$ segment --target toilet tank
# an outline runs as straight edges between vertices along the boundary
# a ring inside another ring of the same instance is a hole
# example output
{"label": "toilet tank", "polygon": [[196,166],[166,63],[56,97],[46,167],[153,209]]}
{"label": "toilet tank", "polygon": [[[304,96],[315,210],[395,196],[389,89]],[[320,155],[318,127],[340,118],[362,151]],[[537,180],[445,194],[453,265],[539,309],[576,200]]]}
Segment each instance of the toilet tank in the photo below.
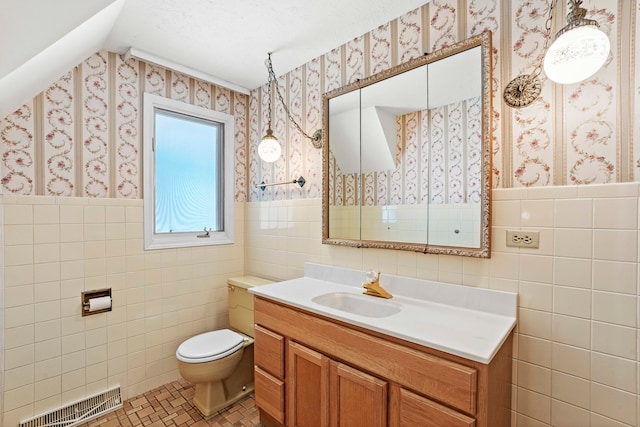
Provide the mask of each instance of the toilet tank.
{"label": "toilet tank", "polygon": [[254,337],[254,314],[253,295],[248,293],[247,289],[253,287],[273,283],[272,281],[252,276],[244,276],[240,277],[228,278],[228,307],[230,327],[251,337]]}

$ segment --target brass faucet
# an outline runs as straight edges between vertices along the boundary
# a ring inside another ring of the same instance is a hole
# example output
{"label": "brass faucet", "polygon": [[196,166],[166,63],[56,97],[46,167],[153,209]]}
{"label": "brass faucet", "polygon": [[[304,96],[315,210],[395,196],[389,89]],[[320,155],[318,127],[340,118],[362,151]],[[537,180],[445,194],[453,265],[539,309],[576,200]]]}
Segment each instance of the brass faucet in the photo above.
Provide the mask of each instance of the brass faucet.
{"label": "brass faucet", "polygon": [[392,295],[380,286],[379,282],[380,272],[377,273],[377,275],[373,272],[367,272],[367,278],[371,280],[369,282],[365,282],[361,285],[366,289],[363,294],[384,298],[392,298]]}

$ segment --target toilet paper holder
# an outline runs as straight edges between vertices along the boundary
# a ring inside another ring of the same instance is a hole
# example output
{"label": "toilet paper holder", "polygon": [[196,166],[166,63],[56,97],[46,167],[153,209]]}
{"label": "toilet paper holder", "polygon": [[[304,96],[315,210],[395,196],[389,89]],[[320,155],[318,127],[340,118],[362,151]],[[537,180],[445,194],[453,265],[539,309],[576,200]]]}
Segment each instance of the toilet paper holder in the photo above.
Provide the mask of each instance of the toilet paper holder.
{"label": "toilet paper holder", "polygon": [[81,293],[81,298],[82,306],[81,313],[83,317],[85,316],[112,311],[112,306],[110,302],[108,307],[96,310],[90,311],[91,301],[92,299],[108,297],[111,302],[112,293],[111,288],[106,288],[102,289],[87,291]]}

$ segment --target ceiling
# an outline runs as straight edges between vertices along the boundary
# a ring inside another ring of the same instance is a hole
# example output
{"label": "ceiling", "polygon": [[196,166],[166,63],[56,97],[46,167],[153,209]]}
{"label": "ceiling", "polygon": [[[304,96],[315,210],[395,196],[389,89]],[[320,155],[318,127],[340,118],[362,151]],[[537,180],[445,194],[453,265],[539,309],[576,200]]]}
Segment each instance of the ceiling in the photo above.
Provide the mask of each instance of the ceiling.
{"label": "ceiling", "polygon": [[275,74],[283,74],[423,4],[429,0],[91,0],[1,0],[0,12],[0,80],[71,34],[80,26],[110,8],[113,17],[106,26],[92,25],[95,34],[84,33],[78,37],[99,39],[103,49],[123,53],[132,47],[250,90],[266,83],[267,75],[264,63],[268,52],[272,52]]}
{"label": "ceiling", "polygon": [[424,4],[424,0],[163,0],[127,0],[105,44],[106,49],[122,53],[132,47],[189,67],[251,90],[267,82],[267,73],[264,63],[268,52],[273,52],[272,58],[276,75],[283,74],[374,28]]}

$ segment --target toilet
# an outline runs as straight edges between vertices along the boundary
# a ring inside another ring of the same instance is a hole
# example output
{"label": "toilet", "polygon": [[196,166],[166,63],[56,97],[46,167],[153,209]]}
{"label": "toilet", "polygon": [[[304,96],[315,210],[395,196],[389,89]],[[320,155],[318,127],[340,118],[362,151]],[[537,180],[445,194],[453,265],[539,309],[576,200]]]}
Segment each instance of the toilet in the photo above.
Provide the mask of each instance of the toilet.
{"label": "toilet", "polygon": [[254,324],[253,309],[253,296],[247,292],[250,287],[273,283],[265,279],[251,276],[228,278],[228,295],[229,329],[222,329],[203,333],[190,338],[181,343],[176,352],[180,375],[187,381],[195,385],[194,405],[204,416],[208,416],[234,403],[254,390],[253,363]]}

